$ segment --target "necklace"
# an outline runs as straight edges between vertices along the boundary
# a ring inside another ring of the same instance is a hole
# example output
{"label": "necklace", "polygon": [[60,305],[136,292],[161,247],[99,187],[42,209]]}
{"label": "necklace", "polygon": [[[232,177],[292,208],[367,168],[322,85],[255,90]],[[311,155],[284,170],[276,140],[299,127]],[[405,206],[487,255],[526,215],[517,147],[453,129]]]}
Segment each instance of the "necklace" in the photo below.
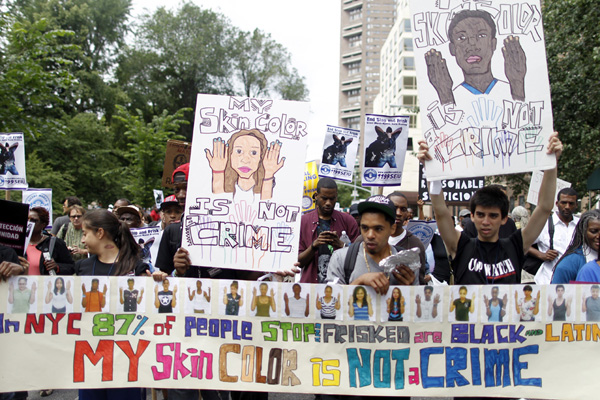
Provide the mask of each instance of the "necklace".
{"label": "necklace", "polygon": [[[369,273],[371,272],[370,266],[368,261],[366,252],[365,247],[363,242],[363,254],[366,266]],[[388,249],[390,257],[392,254],[391,248],[388,244]]]}

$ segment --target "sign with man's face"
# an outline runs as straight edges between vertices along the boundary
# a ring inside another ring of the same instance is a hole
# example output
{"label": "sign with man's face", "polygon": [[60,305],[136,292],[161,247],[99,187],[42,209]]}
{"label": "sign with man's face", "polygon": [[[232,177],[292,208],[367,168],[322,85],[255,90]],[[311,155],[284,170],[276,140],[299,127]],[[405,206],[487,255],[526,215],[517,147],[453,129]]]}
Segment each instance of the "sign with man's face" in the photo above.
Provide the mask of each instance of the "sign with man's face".
{"label": "sign with man's face", "polygon": [[410,6],[423,132],[433,160],[426,163],[427,177],[433,180],[462,177],[486,176],[553,168],[556,162],[555,155],[546,155],[546,146],[553,129],[547,66],[539,0],[507,0],[491,3],[457,0],[412,0]]}

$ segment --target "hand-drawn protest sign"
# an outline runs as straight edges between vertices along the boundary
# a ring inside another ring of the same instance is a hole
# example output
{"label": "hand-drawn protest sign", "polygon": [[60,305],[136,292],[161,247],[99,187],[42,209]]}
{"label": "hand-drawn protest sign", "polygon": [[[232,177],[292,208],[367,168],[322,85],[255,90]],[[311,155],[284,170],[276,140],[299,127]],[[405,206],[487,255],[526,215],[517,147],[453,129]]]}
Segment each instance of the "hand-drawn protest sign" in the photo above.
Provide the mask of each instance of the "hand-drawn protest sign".
{"label": "hand-drawn protest sign", "polygon": [[34,189],[30,188],[24,191],[23,190],[22,202],[30,205],[30,208],[37,207],[42,207],[49,211],[50,219],[50,224],[51,226],[53,221],[52,216],[53,209],[52,208],[52,188],[42,189]]}
{"label": "hand-drawn protest sign", "polygon": [[[479,189],[484,187],[485,183],[484,177],[474,177],[470,178],[461,178],[442,180],[442,186],[445,200],[448,204],[469,202],[474,193]],[[420,198],[427,202],[431,200],[427,183],[426,174],[425,176],[423,165],[419,164],[419,198]]]}
{"label": "hand-drawn protest sign", "polygon": [[24,138],[23,133],[0,133],[0,189],[9,190],[22,190],[28,188],[26,177],[25,162]]}
{"label": "hand-drawn protest sign", "polygon": [[304,180],[304,190],[302,200],[302,212],[304,213],[310,211],[315,208],[315,202],[314,204],[313,196],[316,192],[319,176],[317,170],[317,161],[306,162],[306,166]]}
{"label": "hand-drawn protest sign", "polygon": [[504,0],[492,2],[453,0],[411,0],[412,24],[423,129],[433,160],[426,163],[428,177],[436,179],[527,172],[533,169],[549,169],[556,165],[555,155],[546,155],[546,145],[553,128],[546,57],[539,0]]}
{"label": "hand-drawn protest sign", "polygon": [[[541,183],[543,178],[543,171],[536,170],[532,172],[529,189],[527,197],[527,202],[533,205],[537,205]],[[555,199],[560,191],[560,190],[571,187],[571,183],[557,178],[556,190]],[[554,206],[554,210],[557,210],[556,206]]]}
{"label": "hand-drawn protest sign", "polygon": [[[348,304],[358,286],[332,286],[268,283],[269,291],[253,293],[258,282],[179,279],[170,277],[159,289],[151,279],[136,277],[65,277],[19,276],[0,283],[0,353],[14,356],[0,357],[0,387],[6,391],[78,388],[143,387],[357,395],[438,397],[467,396],[513,397],[594,400],[600,387],[595,368],[584,368],[594,363],[600,332],[594,312],[583,307],[593,301],[595,289],[590,285],[567,285],[561,300],[571,304],[565,320],[553,314],[553,303],[561,296],[553,285],[535,286],[527,292],[524,285],[477,286],[455,287],[394,286],[384,295],[372,294],[369,311],[348,313],[359,304]],[[271,307],[260,310],[252,306],[252,297],[265,297]],[[93,307],[83,300],[83,292],[101,299]]]}
{"label": "hand-drawn protest sign", "polygon": [[171,181],[173,172],[177,167],[190,161],[191,151],[191,144],[186,142],[175,140],[168,140],[167,143],[165,158],[163,170],[162,183],[163,187],[172,188],[173,186]]}
{"label": "hand-drawn protest sign", "polygon": [[26,204],[4,200],[0,200],[0,208],[2,211],[0,214],[0,244],[15,249],[18,255],[23,255],[25,250],[25,242],[27,235],[27,229],[29,204]]}
{"label": "hand-drawn protest sign", "polygon": [[362,169],[362,186],[399,186],[402,181],[402,175],[407,147],[409,128],[409,116],[386,116],[370,114],[366,114],[365,118]]}
{"label": "hand-drawn protest sign", "polygon": [[360,131],[347,128],[343,128],[327,125],[327,130],[324,141],[323,153],[319,173],[319,177],[328,177],[348,182],[352,182],[354,168],[360,135]]}
{"label": "hand-drawn protest sign", "polygon": [[297,259],[305,159],[309,109],[308,103],[250,98],[209,95],[198,95],[194,126],[193,143],[185,213],[182,246],[189,251],[193,265],[250,270],[274,271],[291,267]]}

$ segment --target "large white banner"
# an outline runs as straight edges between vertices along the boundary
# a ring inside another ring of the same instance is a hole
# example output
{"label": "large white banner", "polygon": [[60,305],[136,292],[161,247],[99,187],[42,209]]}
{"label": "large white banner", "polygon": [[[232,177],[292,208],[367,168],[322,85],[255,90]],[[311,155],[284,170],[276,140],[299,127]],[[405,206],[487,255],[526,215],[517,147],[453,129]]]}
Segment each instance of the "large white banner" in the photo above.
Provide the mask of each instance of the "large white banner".
{"label": "large white banner", "polygon": [[28,184],[26,179],[25,162],[25,146],[23,133],[0,133],[0,189],[7,190],[23,190],[28,188]]}
{"label": "large white banner", "polygon": [[409,128],[409,116],[387,116],[371,114],[365,114],[364,135],[362,167],[362,186],[401,186],[404,163],[407,147]]}
{"label": "large white banner", "polygon": [[344,394],[348,395],[449,397],[460,396],[595,400],[600,389],[595,366],[600,332],[598,309],[600,287],[590,285],[540,286],[507,285],[489,286],[390,287],[386,296],[377,296],[372,289],[360,286],[320,285],[170,278],[160,284],[146,277],[67,276],[63,277],[22,276],[0,284],[0,385],[3,391],[112,387],[192,388],[249,391]]}
{"label": "large white banner", "polygon": [[328,125],[324,143],[322,159],[319,171],[319,177],[328,177],[348,182],[352,182],[353,178],[354,169],[360,136],[360,131],[352,129],[332,126]]}
{"label": "large white banner", "polygon": [[553,131],[552,112],[540,5],[538,0],[467,1],[463,0],[411,0],[410,4],[420,106],[424,136],[434,159],[426,164],[428,178],[434,180],[450,178],[528,172],[534,169],[550,169],[556,164],[555,156],[546,154],[547,139]]}
{"label": "large white banner", "polygon": [[248,270],[274,271],[293,266],[297,259],[308,127],[309,103],[276,100],[210,95],[198,95],[196,110],[182,244],[189,252],[194,265],[210,266]]}

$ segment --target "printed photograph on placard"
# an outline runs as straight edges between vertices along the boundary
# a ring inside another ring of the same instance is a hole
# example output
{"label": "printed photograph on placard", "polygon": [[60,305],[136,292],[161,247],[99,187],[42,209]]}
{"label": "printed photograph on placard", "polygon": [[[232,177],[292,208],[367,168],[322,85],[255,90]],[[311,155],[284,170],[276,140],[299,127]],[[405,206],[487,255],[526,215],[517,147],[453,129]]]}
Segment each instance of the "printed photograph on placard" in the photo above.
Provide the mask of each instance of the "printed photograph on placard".
{"label": "printed photograph on placard", "polygon": [[304,102],[199,94],[197,98],[183,228],[182,247],[188,250],[193,265],[245,270],[278,271],[281,265],[292,265],[297,260],[304,174],[308,129],[309,104]]}
{"label": "printed photograph on placard", "polygon": [[44,313],[68,313],[74,311],[73,284],[73,278],[69,276],[44,276],[44,296],[43,309]]}
{"label": "printed photograph on placard", "polygon": [[117,312],[145,312],[146,308],[145,285],[148,280],[147,277],[122,276],[118,278],[119,296],[119,301],[117,305]]}
{"label": "printed photograph on placard", "polygon": [[451,286],[449,289],[450,298],[449,303],[448,321],[453,322],[477,322],[478,318],[477,319],[478,287],[476,286]]}
{"label": "printed photograph on placard", "polygon": [[83,312],[108,312],[110,309],[110,281],[107,276],[84,276],[80,278],[82,282],[81,291],[81,304]]}
{"label": "printed photograph on placard", "polygon": [[325,136],[322,158],[319,173],[319,177],[328,177],[348,182],[352,181],[358,146],[361,131],[348,128],[344,128],[327,125],[327,130]]}
{"label": "printed photograph on placard", "polygon": [[423,134],[433,159],[425,164],[428,178],[434,180],[462,177],[484,176],[527,172],[537,169],[550,169],[556,165],[556,156],[546,154],[546,146],[553,131],[552,111],[540,0],[502,0],[491,2],[483,2],[476,0],[410,0],[411,22]]}
{"label": "printed photograph on placard", "polygon": [[544,320],[549,321],[576,321],[576,298],[575,287],[568,285],[557,284],[559,285],[546,285],[546,298]]}
{"label": "printed photograph on placard", "polygon": [[369,286],[346,286],[348,301],[347,315],[346,319],[358,321],[376,321],[376,316],[377,305],[376,301],[377,295],[374,289]]}
{"label": "printed photograph on placard", "polygon": [[169,277],[160,282],[154,282],[154,295],[153,304],[155,313],[179,313],[180,308],[179,305],[179,295],[178,291],[181,286],[181,280],[177,278]]}
{"label": "printed photograph on placard", "polygon": [[23,133],[0,133],[0,190],[23,190],[28,188],[25,167],[25,145]]}
{"label": "printed photograph on placard", "polygon": [[443,319],[443,304],[444,286],[419,286],[414,288],[415,295],[414,300],[415,306],[414,308],[415,322],[441,322]]}
{"label": "printed photograph on placard", "polygon": [[7,300],[8,304],[7,308],[9,313],[28,313],[36,311],[37,298],[37,281],[35,277],[31,278],[24,276],[14,276],[8,279],[8,296]]}
{"label": "printed photograph on placard", "polygon": [[187,314],[191,313],[204,314],[211,314],[212,312],[211,306],[212,290],[212,284],[210,280],[204,279],[186,279],[185,281],[187,285],[186,291],[183,295],[185,300],[184,311]]}
{"label": "printed photograph on placard", "polygon": [[381,321],[384,322],[388,321],[401,322],[411,321],[411,304],[409,300],[411,299],[411,286],[390,286],[387,291],[386,295],[380,296],[381,317]]}
{"label": "printed photograph on placard", "polygon": [[245,293],[247,293],[246,286],[247,288],[246,281],[230,280],[219,280],[220,295],[219,306],[219,315],[244,316],[246,315],[246,300]]}
{"label": "printed photograph on placard", "polygon": [[270,282],[252,282],[252,290],[250,304],[251,315],[259,317],[276,317],[278,314],[278,305],[276,299],[277,284]]}
{"label": "printed photograph on placard", "polygon": [[512,285],[511,288],[514,300],[514,304],[512,312],[513,316],[512,322],[525,322],[540,321],[542,320],[541,309],[541,290],[542,286],[528,285]]}
{"label": "printed photograph on placard", "polygon": [[581,291],[582,295],[581,300],[581,320],[588,322],[600,322],[600,285],[596,284],[591,285],[581,285]]}
{"label": "printed photograph on placard", "polygon": [[509,287],[505,285],[486,285],[481,288],[482,297],[481,316],[481,322],[509,322],[510,308],[512,305],[509,294]]}
{"label": "printed photograph on placard", "polygon": [[281,289],[282,316],[296,318],[305,318],[309,317],[311,309],[310,304],[310,298],[311,284],[289,283],[282,283],[280,287]]}
{"label": "printed photograph on placard", "polygon": [[343,310],[345,309],[343,306],[343,290],[341,286],[329,284],[326,285],[322,284],[314,285],[316,294],[315,298],[316,318],[338,320],[343,320]]}

